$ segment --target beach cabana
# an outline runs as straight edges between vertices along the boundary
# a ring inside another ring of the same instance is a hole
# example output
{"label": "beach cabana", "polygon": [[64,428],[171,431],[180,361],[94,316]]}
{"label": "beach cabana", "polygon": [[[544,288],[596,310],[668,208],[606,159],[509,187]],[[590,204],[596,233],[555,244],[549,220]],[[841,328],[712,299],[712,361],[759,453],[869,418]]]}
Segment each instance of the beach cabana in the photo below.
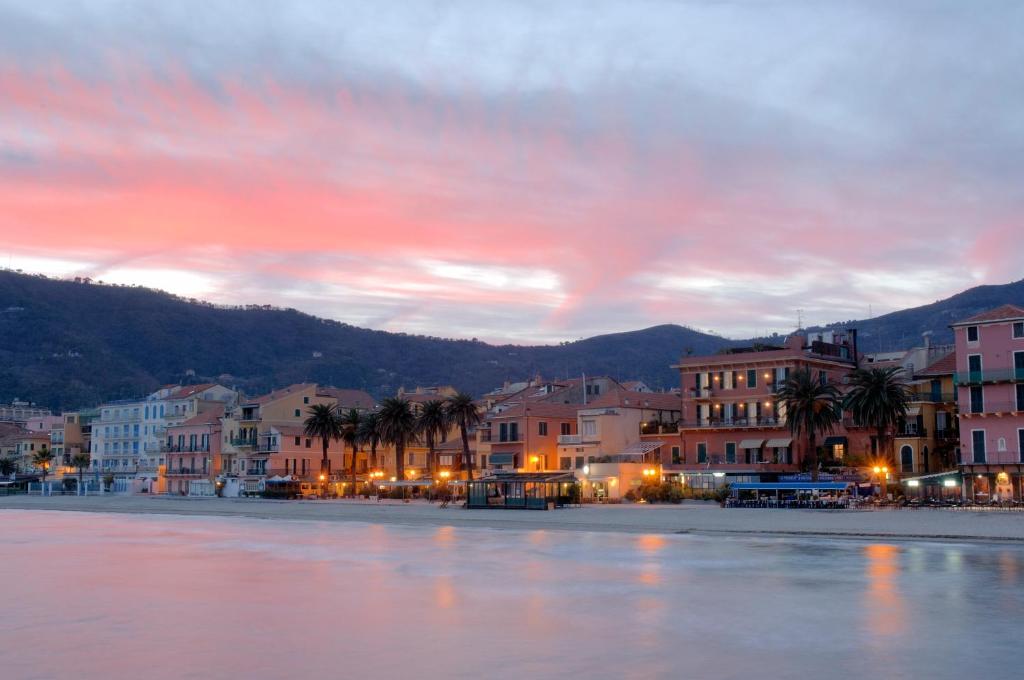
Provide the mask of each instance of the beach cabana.
{"label": "beach cabana", "polygon": [[730,486],[729,507],[783,507],[832,508],[846,505],[852,488],[856,485],[852,482],[821,481],[817,482],[787,482],[735,483]]}
{"label": "beach cabana", "polygon": [[579,487],[572,472],[559,473],[549,472],[511,472],[501,473],[468,482],[468,508],[532,509],[545,510],[566,506],[579,502]]}

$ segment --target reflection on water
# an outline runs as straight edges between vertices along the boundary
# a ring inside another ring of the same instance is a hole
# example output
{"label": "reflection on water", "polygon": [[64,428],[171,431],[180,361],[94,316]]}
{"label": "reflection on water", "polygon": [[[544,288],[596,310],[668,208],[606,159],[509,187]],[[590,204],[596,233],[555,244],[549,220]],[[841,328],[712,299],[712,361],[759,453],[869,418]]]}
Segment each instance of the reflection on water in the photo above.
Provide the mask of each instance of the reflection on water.
{"label": "reflection on water", "polygon": [[1024,551],[1007,546],[927,543],[895,544],[838,541],[437,528],[256,520],[4,511],[0,517],[2,609],[0,613],[0,666],[3,678],[120,678],[451,677],[496,678],[549,677],[781,678],[794,677],[1005,677],[1005,659],[1014,658],[1024,620],[1021,578]]}

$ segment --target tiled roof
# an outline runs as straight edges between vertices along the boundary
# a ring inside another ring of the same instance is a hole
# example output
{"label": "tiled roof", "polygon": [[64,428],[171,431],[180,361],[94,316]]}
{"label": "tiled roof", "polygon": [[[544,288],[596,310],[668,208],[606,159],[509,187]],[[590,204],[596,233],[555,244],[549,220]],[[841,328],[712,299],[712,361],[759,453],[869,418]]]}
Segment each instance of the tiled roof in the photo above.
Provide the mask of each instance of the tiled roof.
{"label": "tiled roof", "polygon": [[330,397],[336,399],[340,407],[346,409],[352,408],[359,409],[371,410],[375,407],[376,403],[372,396],[362,390],[345,388],[325,387],[317,389],[317,396]]}
{"label": "tiled roof", "polygon": [[952,325],[957,326],[965,324],[1024,319],[1024,309],[1015,305],[1007,304],[996,308],[980,313],[962,321],[957,322]]}
{"label": "tiled roof", "polygon": [[192,385],[179,387],[177,390],[168,395],[167,399],[183,399],[205,391],[217,385],[214,383],[203,383],[205,384]]}
{"label": "tiled roof", "polygon": [[603,408],[616,407],[681,411],[681,399],[679,395],[668,393],[644,393],[622,390],[618,390],[594,398],[585,405],[578,405],[578,409],[593,408]]}
{"label": "tiled roof", "polygon": [[255,398],[245,403],[248,404],[259,404],[261,405],[273,402],[291,394],[302,391],[315,386],[311,383],[300,383],[284,387],[267,394]]}
{"label": "tiled roof", "polygon": [[915,373],[915,376],[935,376],[950,375],[956,372],[956,359],[955,352],[951,352],[920,371]]}
{"label": "tiled roof", "polygon": [[178,427],[183,427],[212,424],[217,423],[224,414],[224,404],[215,404],[206,410],[181,423]]}
{"label": "tiled roof", "polygon": [[527,415],[531,417],[544,417],[570,419],[576,419],[578,409],[583,407],[579,404],[563,404],[544,402],[531,402],[527,404],[518,404],[490,417],[494,418],[523,417]]}

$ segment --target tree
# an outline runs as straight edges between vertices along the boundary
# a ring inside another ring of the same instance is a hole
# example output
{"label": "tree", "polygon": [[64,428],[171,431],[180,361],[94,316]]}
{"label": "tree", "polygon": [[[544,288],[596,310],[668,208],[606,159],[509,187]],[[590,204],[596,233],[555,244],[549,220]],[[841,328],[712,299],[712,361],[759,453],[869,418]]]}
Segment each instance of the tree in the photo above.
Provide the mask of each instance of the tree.
{"label": "tree", "polygon": [[41,469],[42,473],[42,480],[45,484],[50,462],[51,463],[54,457],[52,453],[45,444],[32,456],[32,461],[33,465]]}
{"label": "tree", "polygon": [[419,433],[424,439],[428,450],[428,469],[432,478],[436,478],[437,466],[435,449],[439,439],[447,433],[452,423],[451,417],[443,400],[432,400],[424,403],[418,417],[417,425]]}
{"label": "tree", "polygon": [[841,406],[838,390],[834,384],[828,381],[824,382],[814,376],[809,368],[794,370],[778,391],[778,399],[784,405],[789,428],[794,437],[806,437],[812,480],[818,481],[818,467],[817,436],[831,431],[841,420]]}
{"label": "tree", "polygon": [[361,413],[356,409],[353,408],[342,414],[339,421],[341,426],[341,441],[351,447],[352,455],[350,466],[350,478],[351,488],[350,493],[353,497],[356,492],[356,463],[357,453],[360,442],[360,430],[362,419]]}
{"label": "tree", "polygon": [[82,493],[84,469],[90,466],[91,462],[91,456],[87,453],[79,453],[72,456],[70,460],[71,466],[77,468],[78,472],[78,485],[79,493]]}
{"label": "tree", "polygon": [[415,437],[417,430],[417,423],[416,416],[413,412],[409,401],[401,398],[387,398],[382,402],[378,412],[380,437],[382,442],[394,446],[396,453],[396,475],[399,480],[404,479],[404,458],[406,445]]}
{"label": "tree", "polygon": [[13,474],[17,471],[17,462],[13,459],[5,457],[0,457],[0,475],[5,476],[9,476]]}
{"label": "tree", "polygon": [[460,392],[448,399],[447,406],[449,415],[453,423],[459,427],[463,450],[462,463],[466,465],[468,482],[473,480],[473,460],[470,452],[468,436],[468,431],[483,422],[483,417],[472,397],[466,393]]}
{"label": "tree", "polygon": [[373,470],[377,467],[377,449],[381,442],[380,428],[380,420],[377,412],[370,412],[363,415],[359,429],[359,436],[361,444],[370,446],[370,469]]}
{"label": "tree", "polygon": [[844,399],[844,407],[849,410],[856,423],[872,428],[876,431],[877,454],[889,466],[893,460],[892,453],[886,445],[894,440],[888,435],[905,419],[911,397],[900,367],[890,368],[863,368],[855,370],[850,376],[850,388]]}
{"label": "tree", "polygon": [[328,448],[331,441],[340,438],[342,433],[342,427],[334,406],[327,404],[315,404],[310,407],[308,416],[304,422],[304,432],[307,437],[320,437],[322,444],[322,458],[320,472],[325,478],[330,472],[330,464],[328,456]]}

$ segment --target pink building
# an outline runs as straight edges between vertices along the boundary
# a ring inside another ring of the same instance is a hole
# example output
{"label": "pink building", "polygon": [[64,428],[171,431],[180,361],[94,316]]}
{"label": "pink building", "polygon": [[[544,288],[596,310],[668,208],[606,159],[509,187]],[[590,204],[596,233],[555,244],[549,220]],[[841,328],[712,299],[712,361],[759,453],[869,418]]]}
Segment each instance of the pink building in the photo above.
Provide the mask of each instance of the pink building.
{"label": "pink building", "polygon": [[184,495],[189,493],[190,482],[194,480],[208,480],[211,484],[222,469],[221,442],[221,418],[224,414],[224,404],[217,404],[178,425],[168,427],[166,431],[166,440],[161,447],[166,456],[167,462],[165,472],[168,494]]}
{"label": "pink building", "polygon": [[979,501],[1017,499],[1021,499],[1021,478],[1024,473],[1024,309],[1011,305],[1005,305],[951,325],[954,331],[956,352],[956,382],[958,394],[961,445],[960,466],[964,476],[964,495]]}
{"label": "pink building", "polygon": [[[663,470],[666,475],[678,474],[684,483],[694,488],[712,488],[725,482],[744,481],[774,481],[779,474],[793,474],[801,471],[801,463],[807,454],[805,442],[790,433],[784,406],[776,399],[776,393],[793,370],[809,369],[823,381],[831,381],[841,386],[856,367],[855,333],[829,332],[810,336],[792,335],[783,345],[735,348],[716,355],[684,357],[676,368],[680,369],[682,388],[682,416],[676,433],[675,426],[644,436],[644,440],[660,440]],[[845,419],[834,431],[818,439],[822,459],[841,463],[852,455],[870,456],[874,450],[871,432]]]}

